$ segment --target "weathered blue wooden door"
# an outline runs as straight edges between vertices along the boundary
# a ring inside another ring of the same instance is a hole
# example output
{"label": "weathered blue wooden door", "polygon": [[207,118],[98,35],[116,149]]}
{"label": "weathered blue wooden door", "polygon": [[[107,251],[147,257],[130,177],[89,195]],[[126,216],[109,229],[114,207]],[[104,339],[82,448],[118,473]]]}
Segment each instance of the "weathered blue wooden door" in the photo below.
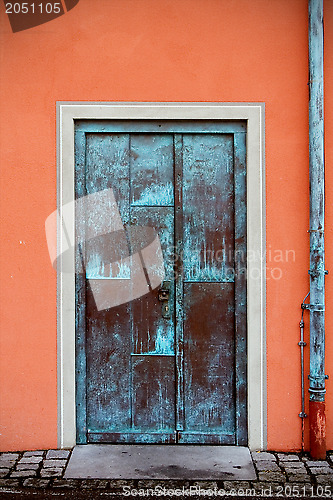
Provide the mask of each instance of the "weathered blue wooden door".
{"label": "weathered blue wooden door", "polygon": [[[78,245],[77,259],[84,262],[84,272],[76,274],[76,322],[77,442],[150,443],[200,443],[247,444],[246,360],[246,122],[96,121],[77,121],[75,128],[76,198],[80,198],[107,189],[112,189],[123,225],[127,228],[152,227],[157,231],[161,243],[166,274],[162,285],[135,299],[103,310],[98,310],[91,284],[104,280],[131,279],[130,273],[108,262],[105,242],[95,241]],[[92,215],[87,213],[82,215],[87,221]],[[163,298],[159,289],[165,290]],[[130,241],[123,241],[126,248]]]}

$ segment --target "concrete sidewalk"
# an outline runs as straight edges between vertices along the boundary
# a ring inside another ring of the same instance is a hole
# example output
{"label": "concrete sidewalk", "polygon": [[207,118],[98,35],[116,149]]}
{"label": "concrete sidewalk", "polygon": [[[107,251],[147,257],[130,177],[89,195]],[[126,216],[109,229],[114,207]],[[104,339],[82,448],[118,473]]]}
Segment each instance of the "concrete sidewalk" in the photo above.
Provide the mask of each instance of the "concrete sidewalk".
{"label": "concrete sidewalk", "polygon": [[194,480],[157,480],[137,479],[133,480],[79,479],[63,479],[72,450],[41,450],[35,451],[1,453],[0,458],[0,498],[19,498],[31,496],[36,499],[53,498],[57,497],[78,499],[83,498],[104,498],[108,496],[120,498],[140,496],[165,498],[180,497],[188,497],[192,498],[234,496],[254,498],[264,497],[333,498],[333,452],[328,452],[326,461],[312,461],[307,454],[290,454],[270,452],[253,452],[252,457],[257,478],[251,481],[209,480],[202,481]]}

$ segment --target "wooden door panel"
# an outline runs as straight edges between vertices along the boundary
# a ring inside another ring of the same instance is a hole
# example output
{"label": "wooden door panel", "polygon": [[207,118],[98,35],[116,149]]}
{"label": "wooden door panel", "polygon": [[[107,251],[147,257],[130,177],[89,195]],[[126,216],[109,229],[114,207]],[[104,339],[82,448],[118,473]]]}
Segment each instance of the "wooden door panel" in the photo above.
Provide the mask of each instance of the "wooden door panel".
{"label": "wooden door panel", "polygon": [[131,134],[130,141],[130,158],[131,166],[130,170],[131,186],[131,206],[173,206],[174,193],[173,180],[173,136],[168,134]]}
{"label": "wooden door panel", "polygon": [[132,319],[131,319],[133,342],[133,353],[137,354],[142,353],[149,353],[174,354],[174,308],[173,304],[174,298],[174,290],[172,257],[171,253],[174,246],[174,225],[173,208],[169,207],[141,207],[131,207],[131,221],[135,220],[136,225],[143,226],[154,227],[159,235],[165,264],[165,281],[169,281],[170,297],[169,302],[170,314],[170,319],[162,318],[162,304],[158,299],[158,288],[150,291],[150,293],[132,302]]}
{"label": "wooden door panel", "polygon": [[87,373],[87,427],[89,432],[108,430],[113,431],[128,431],[131,425],[130,404],[131,400],[130,383],[130,356],[131,352],[130,323],[130,304],[124,304],[112,309],[112,315],[109,310],[97,311],[91,293],[87,289],[87,322],[86,329]]}
{"label": "wooden door panel", "polygon": [[135,431],[143,432],[164,433],[173,433],[175,429],[175,393],[174,374],[175,368],[173,356],[154,354],[156,355],[140,355],[132,356],[133,374],[133,427]]}
{"label": "wooden door panel", "polygon": [[233,283],[184,283],[184,310],[185,314],[184,329],[184,342],[185,426],[183,434],[190,433],[216,434],[229,436],[234,435],[235,429],[234,372],[235,367],[234,350],[234,288]]}
{"label": "wooden door panel", "polygon": [[[129,177],[129,134],[108,134],[101,133],[97,134],[86,134],[85,173],[85,177],[86,195],[106,189],[112,189],[114,193],[123,224],[129,223],[129,206],[128,202],[130,194]],[[90,214],[86,214],[87,219]]]}
{"label": "wooden door panel", "polygon": [[227,251],[234,248],[234,219],[233,150],[233,136],[228,134],[221,135],[201,134],[184,134],[183,140],[183,227],[184,281],[220,281],[233,280],[233,273],[228,273]]}
{"label": "wooden door panel", "polygon": [[174,230],[175,232],[174,215],[174,207],[148,206],[143,207],[135,206],[131,206],[130,210],[131,224],[139,226],[146,226],[154,228],[158,234],[163,254],[165,274],[165,280],[172,281],[174,280],[174,263],[176,258],[175,253]]}

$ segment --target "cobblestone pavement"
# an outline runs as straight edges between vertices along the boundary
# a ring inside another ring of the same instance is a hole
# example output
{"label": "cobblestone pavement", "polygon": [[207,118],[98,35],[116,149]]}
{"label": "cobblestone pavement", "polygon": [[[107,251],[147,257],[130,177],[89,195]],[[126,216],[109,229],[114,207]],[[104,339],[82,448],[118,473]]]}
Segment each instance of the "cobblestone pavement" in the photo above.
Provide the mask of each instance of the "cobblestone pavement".
{"label": "cobblestone pavement", "polygon": [[168,480],[130,480],[62,479],[72,450],[39,450],[41,451],[11,452],[0,454],[0,498],[20,498],[29,496],[36,499],[53,498],[57,497],[78,499],[83,498],[104,498],[110,496],[114,498],[152,497],[164,498],[181,497],[195,498],[232,496],[254,498],[265,497],[333,498],[333,452],[329,452],[325,461],[313,461],[306,455],[269,452],[253,452],[252,456],[257,475],[257,481],[202,481]]}

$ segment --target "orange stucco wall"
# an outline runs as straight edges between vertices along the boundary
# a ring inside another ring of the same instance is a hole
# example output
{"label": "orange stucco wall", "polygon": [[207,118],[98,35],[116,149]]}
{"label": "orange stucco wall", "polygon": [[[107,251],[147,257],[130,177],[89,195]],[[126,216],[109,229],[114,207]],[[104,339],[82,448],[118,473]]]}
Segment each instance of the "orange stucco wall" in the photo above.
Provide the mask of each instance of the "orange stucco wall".
{"label": "orange stucco wall", "polygon": [[[1,191],[0,203],[1,231],[1,301],[1,353],[0,370],[1,400],[0,435],[2,451],[54,447],[57,443],[56,377],[56,275],[49,262],[44,233],[44,220],[56,207],[56,101],[260,101],[266,103],[267,248],[272,252],[268,262],[267,301],[267,337],[268,449],[291,450],[300,449],[300,398],[299,337],[300,302],[308,290],[308,137],[307,0],[95,0],[80,0],[79,4],[64,16],[33,29],[12,34],[2,1],[0,7],[0,82],[1,88],[0,131]],[[333,142],[328,139],[333,136],[333,1],[325,0],[325,46],[327,225],[327,269],[333,271]],[[333,378],[333,277],[327,277],[327,371]],[[328,448],[333,449],[333,384],[329,379],[327,387]],[[277,250],[295,252],[295,260],[289,252],[288,262],[277,262]],[[272,279],[271,268],[280,267],[283,275],[279,280]]]}

